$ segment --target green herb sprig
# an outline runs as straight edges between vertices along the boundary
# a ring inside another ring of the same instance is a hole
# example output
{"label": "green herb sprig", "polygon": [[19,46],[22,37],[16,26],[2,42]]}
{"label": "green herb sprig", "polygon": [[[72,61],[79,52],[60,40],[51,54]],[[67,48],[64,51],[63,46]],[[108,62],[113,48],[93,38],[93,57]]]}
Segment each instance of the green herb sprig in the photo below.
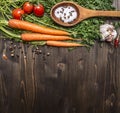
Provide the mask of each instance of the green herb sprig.
{"label": "green herb sprig", "polygon": [[[73,27],[68,28],[64,27],[61,26],[55,23],[50,17],[50,11],[53,6],[59,2],[64,1],[62,0],[29,0],[31,2],[35,4],[40,3],[44,5],[45,9],[45,14],[44,16],[40,18],[41,17],[36,17],[32,14],[27,16],[24,16],[23,19],[27,21],[52,27],[58,29],[63,29],[70,32],[74,38],[82,38],[83,42],[89,45],[93,45],[95,41],[96,40],[100,38],[99,27],[102,24],[108,19],[106,18],[101,17],[97,18],[98,17],[87,19],[81,22]],[[67,1],[72,1],[77,3],[82,6],[86,8],[97,10],[112,10],[116,9],[112,6],[113,0],[69,0]],[[11,15],[12,9],[20,7],[22,7],[23,3],[28,0],[2,0],[1,0],[0,7],[0,14],[3,19],[11,19],[12,17]],[[11,29],[6,27],[6,29],[8,29],[12,31],[12,32],[17,34],[22,31],[20,31]]]}

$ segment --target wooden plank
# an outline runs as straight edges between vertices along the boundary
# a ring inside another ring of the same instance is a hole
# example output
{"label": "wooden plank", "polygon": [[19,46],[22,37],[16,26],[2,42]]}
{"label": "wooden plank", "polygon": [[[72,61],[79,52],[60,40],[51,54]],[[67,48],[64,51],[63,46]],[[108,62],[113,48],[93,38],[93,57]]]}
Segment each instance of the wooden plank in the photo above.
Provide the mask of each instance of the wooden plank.
{"label": "wooden plank", "polygon": [[[40,51],[39,55],[35,52],[33,47],[26,45],[15,43],[14,42],[12,46],[16,45],[15,53],[14,57],[10,56],[11,52],[9,48],[11,42],[7,41],[1,40],[0,44],[3,45],[0,49],[0,98],[1,96],[0,103],[0,109],[1,113],[40,113],[38,112],[45,113],[47,112],[52,113],[57,113],[55,112],[64,113],[74,112],[81,113],[105,113],[109,112],[114,113],[119,113],[120,91],[120,81],[119,77],[120,73],[119,67],[120,63],[119,57],[120,55],[119,47],[117,49],[110,45],[105,43],[102,46],[98,43],[94,44],[96,45],[89,50],[83,47],[73,49],[75,50],[70,51],[66,48],[61,48],[47,47],[47,46],[35,48]],[[8,43],[7,44],[6,54],[8,58],[7,60],[2,59],[2,52],[4,49],[4,43]],[[17,49],[20,45],[22,49]]]}

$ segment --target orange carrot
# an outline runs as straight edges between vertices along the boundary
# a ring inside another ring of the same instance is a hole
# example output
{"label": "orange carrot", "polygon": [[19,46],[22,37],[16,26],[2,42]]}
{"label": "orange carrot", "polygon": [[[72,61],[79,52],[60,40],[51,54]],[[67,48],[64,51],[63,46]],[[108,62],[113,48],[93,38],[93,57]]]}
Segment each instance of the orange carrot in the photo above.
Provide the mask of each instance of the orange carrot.
{"label": "orange carrot", "polygon": [[42,26],[29,22],[23,20],[11,19],[8,21],[8,24],[10,27],[19,29],[24,30],[35,32],[46,34],[55,35],[70,35],[70,33],[66,32],[66,31],[54,29]]}
{"label": "orange carrot", "polygon": [[72,47],[83,46],[85,45],[81,44],[69,42],[55,41],[46,41],[46,44],[50,46],[63,47]]}
{"label": "orange carrot", "polygon": [[50,35],[45,34],[33,33],[25,33],[21,34],[21,36],[22,40],[27,41],[36,41],[49,40],[71,40],[74,39],[68,36],[64,36]]}

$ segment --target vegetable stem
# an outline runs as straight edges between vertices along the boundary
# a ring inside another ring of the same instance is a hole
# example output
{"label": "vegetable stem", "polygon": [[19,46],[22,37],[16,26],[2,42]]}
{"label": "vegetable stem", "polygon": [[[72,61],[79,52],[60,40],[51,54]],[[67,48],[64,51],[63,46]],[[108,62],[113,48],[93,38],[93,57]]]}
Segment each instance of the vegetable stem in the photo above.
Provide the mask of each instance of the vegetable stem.
{"label": "vegetable stem", "polygon": [[4,19],[5,20],[1,19],[0,20],[0,25],[8,25],[8,21]]}
{"label": "vegetable stem", "polygon": [[0,27],[0,30],[7,34],[8,35],[15,38],[19,38],[20,40],[21,36],[19,35],[13,34],[13,33],[7,30],[3,27]]}
{"label": "vegetable stem", "polygon": [[[28,15],[27,19],[28,17],[28,20],[33,19],[31,20],[35,21],[40,24],[50,27],[57,29],[58,29],[58,27],[50,24],[44,23],[46,22],[41,21],[34,17]],[[72,33],[72,31],[62,28],[59,27],[60,30],[64,30],[68,32]]]}

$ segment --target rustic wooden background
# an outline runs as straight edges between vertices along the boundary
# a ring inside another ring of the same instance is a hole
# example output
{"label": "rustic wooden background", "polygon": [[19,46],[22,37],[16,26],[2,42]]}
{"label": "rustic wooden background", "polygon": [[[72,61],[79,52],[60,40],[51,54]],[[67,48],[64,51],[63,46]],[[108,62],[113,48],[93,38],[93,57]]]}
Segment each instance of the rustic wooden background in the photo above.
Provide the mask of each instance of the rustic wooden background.
{"label": "rustic wooden background", "polygon": [[[36,47],[30,46],[27,44],[18,43],[8,40],[1,39],[0,42],[0,113],[120,113],[120,47],[115,48],[110,44],[102,43],[97,43],[89,50],[84,47],[80,47],[73,49],[75,50],[70,51],[66,48],[59,48],[43,46]],[[120,0],[115,0],[114,4],[116,5],[117,9],[119,9]],[[3,52],[7,56],[3,58]]]}

